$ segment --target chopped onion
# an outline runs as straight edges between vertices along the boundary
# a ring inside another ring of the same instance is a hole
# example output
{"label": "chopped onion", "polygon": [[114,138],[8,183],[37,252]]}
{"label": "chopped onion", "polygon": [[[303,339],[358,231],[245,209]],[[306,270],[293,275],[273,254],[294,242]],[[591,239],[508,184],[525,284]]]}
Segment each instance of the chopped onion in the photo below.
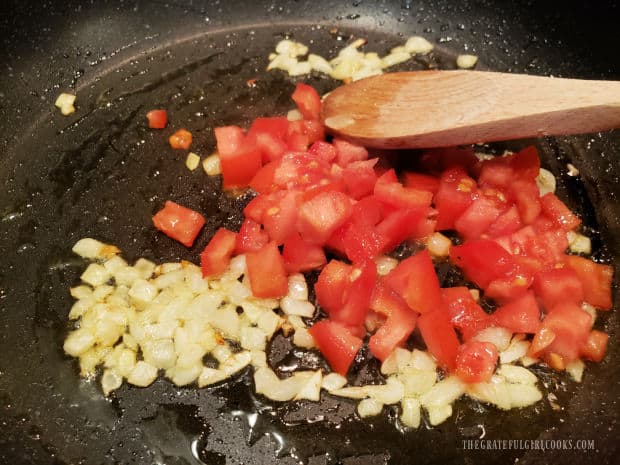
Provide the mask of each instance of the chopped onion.
{"label": "chopped onion", "polygon": [[591,254],[592,250],[590,238],[584,235],[577,233],[573,231],[569,231],[567,234],[567,239],[569,243],[569,247],[572,252],[575,253]]}
{"label": "chopped onion", "polygon": [[420,408],[421,408],[419,400],[415,398],[409,397],[404,397],[401,401],[402,412],[400,418],[401,421],[404,426],[412,428],[419,428],[421,420]]}
{"label": "chopped onion", "polygon": [[76,97],[75,95],[66,93],[61,93],[57,98],[55,102],[55,106],[59,108],[62,114],[66,116],[71,114],[76,111],[74,104]]}
{"label": "chopped onion", "polygon": [[357,407],[357,411],[360,417],[363,418],[379,415],[382,411],[383,407],[383,403],[371,398],[367,398],[369,399],[364,399],[359,402]]}
{"label": "chopped onion", "polygon": [[473,68],[476,64],[478,60],[478,56],[468,54],[458,55],[456,62],[457,66],[462,69],[468,69]]}
{"label": "chopped onion", "polygon": [[200,156],[193,152],[191,152],[187,155],[186,159],[185,164],[187,168],[191,171],[193,171],[199,166],[200,162]]}
{"label": "chopped onion", "polygon": [[340,389],[347,384],[347,379],[341,375],[337,373],[329,373],[322,378],[322,388],[330,392],[336,390]]}
{"label": "chopped onion", "polygon": [[157,368],[151,365],[144,361],[138,361],[133,369],[127,378],[127,381],[131,384],[142,387],[145,387],[149,385],[156,379],[157,375]]}
{"label": "chopped onion", "polygon": [[429,252],[432,256],[439,257],[448,257],[452,243],[450,239],[439,232],[436,232],[429,236],[426,242],[426,246]]}
{"label": "chopped onion", "polygon": [[421,404],[426,407],[435,407],[450,404],[461,396],[465,391],[465,385],[457,376],[449,376],[436,384],[420,398]]}
{"label": "chopped onion", "polygon": [[398,375],[404,387],[404,396],[419,396],[428,392],[436,384],[437,374],[435,370],[430,371],[428,370],[421,370],[411,367],[407,367]]}
{"label": "chopped onion", "polygon": [[313,315],[314,317],[315,309],[314,305],[310,302],[306,300],[296,300],[286,296],[281,301],[281,307],[284,313],[288,315],[297,315],[302,317],[311,318]]}
{"label": "chopped onion", "polygon": [[105,284],[109,280],[111,276],[107,270],[101,265],[95,263],[91,263],[84,272],[81,276],[81,280],[86,283],[91,285],[94,287],[99,286]]}
{"label": "chopped onion", "polygon": [[519,366],[504,364],[506,365],[501,365],[497,371],[497,375],[502,376],[507,382],[515,384],[534,384],[537,382],[537,378],[531,371]]}
{"label": "chopped onion", "polygon": [[406,51],[412,54],[428,54],[433,49],[433,45],[429,41],[422,37],[418,36],[411,36],[406,42],[404,46]]}
{"label": "chopped onion", "polygon": [[582,381],[584,369],[585,369],[585,365],[583,361],[579,359],[576,359],[566,365],[566,370],[573,379],[574,381],[579,383]]}
{"label": "chopped onion", "polygon": [[482,330],[475,335],[473,339],[484,342],[489,342],[495,345],[498,351],[503,351],[507,349],[510,343],[512,334],[508,329],[501,327],[489,327]]}
{"label": "chopped onion", "polygon": [[215,153],[205,158],[202,162],[203,169],[207,175],[212,176],[221,174],[221,165],[220,161],[219,154]]}
{"label": "chopped onion", "polygon": [[301,113],[298,109],[294,109],[287,112],[287,120],[292,122],[293,121],[298,121],[303,119],[303,115]]}
{"label": "chopped onion", "polygon": [[540,168],[539,173],[536,179],[536,183],[538,187],[540,195],[541,196],[546,194],[555,192],[556,188],[556,180],[553,174],[549,171],[543,168]]}
{"label": "chopped onion", "polygon": [[389,376],[385,385],[367,385],[366,388],[367,395],[375,399],[383,404],[394,404],[400,402],[404,395],[404,387],[402,382],[396,376]]}

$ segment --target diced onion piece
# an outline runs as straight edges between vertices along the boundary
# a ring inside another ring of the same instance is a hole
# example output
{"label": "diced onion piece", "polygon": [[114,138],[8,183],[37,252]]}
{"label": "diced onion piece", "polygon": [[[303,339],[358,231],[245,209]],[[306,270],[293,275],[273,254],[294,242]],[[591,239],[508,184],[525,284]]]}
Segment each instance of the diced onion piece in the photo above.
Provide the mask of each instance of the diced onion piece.
{"label": "diced onion piece", "polygon": [[268,366],[267,361],[266,354],[264,351],[258,350],[254,350],[252,351],[251,352],[251,362],[252,366],[257,367],[266,367]]}
{"label": "diced onion piece", "polygon": [[528,341],[522,340],[516,340],[515,340],[514,336],[509,346],[505,350],[500,352],[499,355],[500,363],[505,364],[511,363],[517,360],[526,355],[530,344]]}
{"label": "diced onion piece", "polygon": [[379,415],[382,411],[383,407],[382,403],[372,398],[367,398],[369,399],[364,399],[359,402],[357,407],[357,411],[360,417],[363,418]]}
{"label": "diced onion piece", "polygon": [[149,282],[143,279],[139,279],[134,282],[129,291],[129,296],[135,304],[141,305],[145,305],[150,302],[157,296],[158,290],[156,286]]}
{"label": "diced onion piece", "polygon": [[510,343],[512,334],[508,329],[501,327],[489,327],[482,330],[475,335],[472,339],[484,342],[489,342],[495,345],[498,351],[503,351],[507,349]]}
{"label": "diced onion piece", "polygon": [[103,243],[97,240],[90,238],[80,239],[73,247],[71,251],[84,258],[94,259],[109,258],[120,252],[118,248]]}
{"label": "diced onion piece", "polygon": [[426,246],[430,254],[435,257],[448,257],[450,250],[452,244],[450,239],[439,232],[436,232],[429,236],[426,242]]}
{"label": "diced onion piece", "polygon": [[596,320],[597,316],[597,312],[595,307],[590,304],[586,302],[581,303],[581,308],[590,315],[592,324],[593,325]]}
{"label": "diced onion piece", "polygon": [[259,317],[257,321],[257,326],[261,329],[266,333],[269,339],[275,333],[282,323],[282,319],[276,314],[272,311],[264,311]]}
{"label": "diced onion piece", "polygon": [[585,369],[585,365],[583,361],[579,359],[576,359],[566,365],[566,370],[574,381],[579,383],[582,381],[584,369]]}
{"label": "diced onion piece", "polygon": [[307,382],[303,385],[294,398],[294,400],[300,400],[304,399],[314,401],[319,401],[322,382],[322,372],[319,370],[314,372]]}
{"label": "diced onion piece", "polygon": [[134,265],[134,268],[138,271],[139,275],[142,279],[147,280],[151,278],[156,268],[156,264],[150,261],[143,258],[138,259]]}
{"label": "diced onion piece", "polygon": [[111,392],[117,389],[122,385],[123,377],[113,370],[104,370],[101,379],[101,384],[103,392],[107,396]]}
{"label": "diced onion piece", "polygon": [[422,37],[418,36],[411,36],[407,41],[404,46],[406,51],[412,54],[428,54],[433,49],[433,45],[429,41]]}
{"label": "diced onion piece", "polygon": [[292,122],[293,121],[298,121],[303,119],[303,115],[301,113],[298,109],[293,109],[287,112],[287,120]]}
{"label": "diced onion piece", "polygon": [[92,262],[82,274],[81,279],[82,281],[95,287],[105,284],[109,280],[111,276],[107,270],[101,265]]}
{"label": "diced onion piece", "polygon": [[322,57],[318,55],[312,53],[308,55],[308,61],[311,66],[313,70],[326,74],[330,74],[332,72],[332,68],[328,61]]}
{"label": "diced onion piece", "polygon": [[451,404],[443,404],[441,405],[434,405],[426,408],[428,413],[429,419],[430,424],[434,426],[441,424],[451,416],[453,411]]}
{"label": "diced onion piece", "polygon": [[308,53],[308,47],[300,42],[293,41],[288,39],[284,39],[277,44],[275,49],[277,54],[285,54],[294,57],[303,56]]}
{"label": "diced onion piece", "polygon": [[511,408],[516,408],[525,407],[534,404],[542,399],[542,393],[535,385],[513,384],[508,383],[506,386],[510,402]]}
{"label": "diced onion piece", "polygon": [[157,368],[166,369],[173,367],[175,365],[177,357],[173,341],[167,338],[165,339],[161,339],[145,342],[142,346],[142,350],[144,361]]}
{"label": "diced onion piece", "polygon": [[468,54],[462,54],[457,57],[456,63],[459,68],[464,69],[468,69],[473,68],[476,64],[478,60],[478,57],[474,55]]}
{"label": "diced onion piece", "polygon": [[506,379],[507,382],[515,384],[535,384],[537,381],[537,377],[529,370],[525,368],[514,365],[504,364],[506,365],[501,365],[497,371],[498,375]]}
{"label": "diced onion piece", "polygon": [[536,179],[536,183],[538,187],[540,195],[541,196],[546,194],[555,192],[556,188],[556,180],[553,174],[549,171],[543,168],[540,168],[539,173]]}
{"label": "diced onion piece", "polygon": [[288,72],[289,76],[298,76],[308,74],[312,71],[312,67],[308,61],[303,61],[299,62],[295,62],[288,68]]}
{"label": "diced onion piece", "polygon": [[531,357],[527,356],[521,357],[520,362],[524,367],[528,367],[535,364],[539,362],[539,360],[535,358]]}
{"label": "diced onion piece", "polygon": [[503,410],[507,410],[511,408],[511,402],[509,397],[509,393],[507,389],[507,383],[503,382],[495,383],[497,382],[487,382],[485,383],[467,384],[467,394],[471,397],[480,401],[492,404]]}
{"label": "diced onion piece", "polygon": [[223,381],[227,378],[226,374],[220,370],[208,367],[203,367],[201,372],[198,378],[198,386],[203,387]]}
{"label": "diced onion piece", "polygon": [[393,66],[407,61],[411,58],[411,54],[405,51],[400,51],[396,52],[392,52],[382,58],[383,67],[385,68]]}
{"label": "diced onion piece", "polygon": [[74,104],[76,97],[75,95],[66,93],[61,93],[57,98],[55,102],[55,106],[59,108],[62,114],[66,116],[71,114],[76,111]]}
{"label": "diced onion piece", "polygon": [[200,156],[193,152],[191,152],[187,155],[186,159],[185,164],[187,168],[191,171],[193,171],[199,166],[200,162]]}
{"label": "diced onion piece", "polygon": [[416,349],[414,349],[411,354],[411,359],[410,364],[411,366],[420,370],[435,371],[437,367],[435,362],[433,358],[426,352]]}
{"label": "diced onion piece", "polygon": [[325,119],[325,125],[330,128],[338,130],[342,129],[355,123],[355,120],[351,117],[347,115],[334,115],[336,116],[331,116]]}
{"label": "diced onion piece", "polygon": [[343,388],[347,383],[347,379],[341,375],[337,373],[329,373],[322,378],[322,388],[330,392],[336,390]]}
{"label": "diced onion piece", "polygon": [[145,387],[149,385],[156,379],[157,375],[157,368],[151,365],[144,361],[138,361],[133,369],[127,378],[127,381],[131,384],[142,387]]}
{"label": "diced onion piece", "polygon": [[329,390],[330,394],[341,397],[344,397],[354,399],[362,399],[368,397],[368,394],[365,386],[352,386],[348,387],[345,387],[337,389]]}
{"label": "diced onion piece", "polygon": [[465,391],[465,385],[457,376],[450,376],[435,384],[427,393],[426,393],[420,398],[421,404],[426,407],[437,407],[443,405],[450,404],[461,396]]}
{"label": "diced onion piece", "polygon": [[381,373],[385,375],[393,374],[403,370],[406,366],[410,365],[412,353],[405,349],[398,347],[393,350],[383,362],[381,366]]}
{"label": "diced onion piece", "polygon": [[398,260],[392,257],[382,255],[374,259],[377,267],[377,274],[381,276],[387,275],[391,271],[399,264]]}
{"label": "diced onion piece", "polygon": [[297,315],[303,317],[310,318],[314,315],[315,311],[315,307],[312,303],[308,301],[296,300],[287,296],[282,298],[280,303],[283,311],[285,313],[288,315]]}
{"label": "diced onion piece", "polygon": [[421,421],[420,403],[418,399],[410,397],[404,397],[401,401],[402,412],[400,418],[401,421],[404,426],[412,428],[419,428]]}
{"label": "diced onion piece", "polygon": [[424,394],[431,390],[431,388],[436,384],[437,375],[436,371],[421,370],[411,367],[406,367],[398,376],[404,387],[404,396],[419,396]]}
{"label": "diced onion piece", "polygon": [[220,367],[228,376],[230,376],[237,373],[250,364],[252,359],[252,354],[248,351],[243,351],[235,354],[223,363]]}
{"label": "diced onion piece", "polygon": [[212,176],[221,174],[221,165],[220,161],[219,154],[215,153],[205,158],[202,162],[203,169],[207,175]]}
{"label": "diced onion piece", "polygon": [[574,177],[579,175],[580,173],[578,169],[571,163],[567,163],[567,174],[570,176]]}
{"label": "diced onion piece", "polygon": [[567,236],[570,250],[574,253],[591,254],[592,250],[590,238],[584,235],[577,233],[573,231],[568,231]]}
{"label": "diced onion piece", "polygon": [[293,338],[293,344],[299,347],[307,349],[311,349],[316,347],[314,339],[306,328],[297,328],[294,333]]}
{"label": "diced onion piece", "polygon": [[402,382],[395,376],[389,376],[385,385],[365,385],[368,396],[375,399],[383,404],[394,404],[400,402],[404,395],[404,387]]}
{"label": "diced onion piece", "polygon": [[69,319],[74,320],[79,318],[83,316],[86,312],[88,310],[93,306],[95,302],[91,297],[90,299],[82,299],[75,302],[71,308],[69,315]]}
{"label": "diced onion piece", "polygon": [[95,336],[90,332],[82,328],[80,328],[70,333],[64,343],[63,348],[66,353],[74,357],[78,357],[90,349],[95,344]]}
{"label": "diced onion piece", "polygon": [[308,300],[308,288],[307,283],[303,275],[299,273],[296,273],[289,276],[288,281],[288,297],[298,300]]}
{"label": "diced onion piece", "polygon": [[240,331],[240,341],[241,347],[247,350],[264,350],[266,345],[266,336],[264,332],[258,328],[254,327],[242,327]]}

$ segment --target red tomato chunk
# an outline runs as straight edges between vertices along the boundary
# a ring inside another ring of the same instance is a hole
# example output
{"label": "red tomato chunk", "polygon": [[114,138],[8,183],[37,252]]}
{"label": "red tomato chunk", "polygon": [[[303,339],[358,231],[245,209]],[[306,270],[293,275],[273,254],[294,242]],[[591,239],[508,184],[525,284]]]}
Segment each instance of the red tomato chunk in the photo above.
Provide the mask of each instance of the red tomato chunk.
{"label": "red tomato chunk", "polygon": [[152,219],[154,226],[168,236],[180,242],[187,247],[191,247],[205,222],[204,217],[199,213],[171,201],[166,201],[164,208],[155,214]]}
{"label": "red tomato chunk", "polygon": [[146,116],[149,124],[149,128],[158,129],[162,129],[166,127],[167,123],[167,114],[166,110],[152,110],[147,112]]}

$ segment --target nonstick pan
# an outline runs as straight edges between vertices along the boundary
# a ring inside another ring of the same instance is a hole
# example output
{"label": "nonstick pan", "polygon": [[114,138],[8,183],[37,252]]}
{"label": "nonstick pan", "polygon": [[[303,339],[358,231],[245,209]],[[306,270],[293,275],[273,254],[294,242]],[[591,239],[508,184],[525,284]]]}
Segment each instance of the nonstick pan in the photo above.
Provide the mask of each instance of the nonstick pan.
{"label": "nonstick pan", "polygon": [[[90,236],[119,246],[130,261],[143,256],[157,261],[195,259],[217,226],[238,227],[245,196],[234,198],[220,194],[219,181],[186,169],[180,155],[166,147],[169,130],[158,132],[146,129],[144,115],[150,108],[167,107],[171,120],[193,131],[196,150],[205,155],[214,147],[213,126],[248,123],[252,118],[287,111],[295,81],[279,72],[265,73],[266,57],[280,39],[291,36],[327,56],[354,37],[368,38],[367,48],[383,53],[410,35],[421,34],[438,45],[432,56],[406,65],[405,69],[452,68],[457,52],[478,53],[482,69],[581,78],[620,79],[620,68],[617,56],[619,8],[615,3],[504,1],[259,1],[66,1],[4,0],[0,8],[1,36],[0,113],[0,462],[10,464],[282,464],[537,463],[618,463],[620,373],[617,308],[598,323],[611,334],[609,352],[602,364],[589,366],[581,385],[542,369],[538,372],[546,391],[556,394],[532,407],[507,413],[469,401],[457,402],[454,415],[441,426],[403,433],[394,428],[394,410],[367,421],[356,420],[354,404],[326,397],[322,403],[274,404],[252,395],[251,377],[243,376],[228,385],[208,389],[178,388],[162,379],[145,389],[124,386],[106,400],[95,382],[80,381],[76,362],[63,354],[62,343],[70,327],[66,316],[71,304],[68,287],[75,284],[85,264],[69,251],[78,238]],[[620,266],[620,133],[611,132],[574,137],[553,138],[492,145],[488,150],[522,147],[533,142],[539,147],[543,165],[559,178],[559,195],[581,214],[593,239],[596,258]],[[152,230],[150,217],[169,197],[204,213],[209,220],[196,245],[190,251]],[[538,440],[546,449],[529,450],[523,443],[496,443],[494,450],[475,450],[462,441],[481,438],[493,440]],[[52,105],[57,95],[66,90],[77,92],[77,113],[63,118]],[[317,364],[311,357],[287,358],[287,341],[276,341],[270,360],[276,367],[286,363]],[[324,92],[337,83],[317,76],[304,79]],[[355,375],[371,377],[377,366],[370,364]],[[579,167],[579,176],[567,176],[567,162]],[[258,79],[253,87],[246,86],[247,79]]]}

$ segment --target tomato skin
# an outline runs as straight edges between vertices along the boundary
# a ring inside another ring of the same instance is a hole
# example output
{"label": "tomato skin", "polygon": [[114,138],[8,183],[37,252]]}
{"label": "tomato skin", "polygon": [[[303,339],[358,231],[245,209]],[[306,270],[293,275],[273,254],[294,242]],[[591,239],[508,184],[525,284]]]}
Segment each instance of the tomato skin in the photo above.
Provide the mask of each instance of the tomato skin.
{"label": "tomato skin", "polygon": [[320,244],[324,244],[334,231],[344,224],[348,219],[352,211],[351,199],[346,195],[337,191],[330,191],[328,192],[322,192],[301,205],[298,212],[298,216],[297,228],[303,238],[309,242]]}
{"label": "tomato skin", "polygon": [[275,241],[271,241],[258,251],[246,253],[246,260],[249,279],[253,296],[261,298],[277,298],[282,297],[288,293],[288,281],[284,261],[279,251]]}
{"label": "tomato skin", "polygon": [[491,325],[491,318],[476,302],[467,287],[461,286],[460,287],[442,288],[441,291],[442,302],[447,309],[451,322],[460,332],[464,340],[468,340],[481,330]]}
{"label": "tomato skin", "polygon": [[224,127],[219,127],[214,130],[217,142],[217,146],[221,165],[224,189],[241,188],[248,186],[262,165],[262,156],[260,150],[251,141],[247,140],[242,129],[236,126],[228,126]]}
{"label": "tomato skin", "polygon": [[569,231],[575,229],[581,222],[580,218],[575,215],[554,193],[548,193],[541,197],[541,205],[543,214],[553,221],[558,226],[564,230]]}
{"label": "tomato skin", "polygon": [[320,96],[314,88],[304,83],[298,83],[291,97],[296,104],[300,112],[305,119],[317,120],[320,118],[321,104]]}
{"label": "tomato skin", "polygon": [[164,208],[156,213],[152,219],[154,226],[168,236],[180,242],[187,247],[191,247],[205,222],[204,217],[199,213],[171,201],[166,201]]}
{"label": "tomato skin", "polygon": [[477,383],[489,381],[493,375],[498,358],[498,351],[493,343],[471,340],[460,346],[456,357],[456,368],[455,373],[464,383]]}
{"label": "tomato skin", "polygon": [[147,112],[146,117],[148,121],[149,128],[156,129],[162,129],[166,127],[168,119],[167,116],[167,111],[162,109],[150,110],[152,111]]}
{"label": "tomato skin", "polygon": [[355,264],[352,270],[352,273],[360,272],[356,279],[351,282],[351,274],[349,277],[349,283],[343,296],[343,305],[339,308],[331,311],[330,317],[335,320],[351,326],[361,326],[366,318],[373,289],[377,276],[375,263],[369,259],[359,264]]}
{"label": "tomato skin", "polygon": [[495,325],[508,329],[514,333],[523,333],[534,334],[540,329],[540,310],[534,296],[531,292],[527,292],[522,296],[507,303],[497,308],[492,315],[491,319]]}
{"label": "tomato skin", "polygon": [[236,254],[241,254],[252,251],[258,251],[269,242],[269,236],[262,228],[260,224],[249,218],[246,218],[242,224],[237,235],[235,251]]}
{"label": "tomato skin", "polygon": [[609,336],[604,332],[596,330],[592,330],[585,342],[580,349],[580,355],[584,358],[595,362],[599,362],[604,358],[608,343]]}
{"label": "tomato skin", "polygon": [[323,269],[320,273],[314,288],[316,296],[317,302],[328,314],[338,311],[342,306],[344,302],[344,296],[350,285],[350,277],[352,270],[352,266],[343,262],[336,260],[331,260]]}
{"label": "tomato skin", "polygon": [[434,311],[441,307],[441,297],[439,281],[435,271],[433,263],[428,250],[424,250],[400,263],[407,263],[407,283],[402,295],[410,308],[422,314]]}
{"label": "tomato skin", "polygon": [[408,307],[405,302],[394,293],[389,291],[392,295],[383,297],[389,299],[393,302],[378,306],[389,305],[389,314],[386,320],[380,327],[371,337],[369,341],[369,348],[373,355],[383,362],[395,348],[403,343],[415,329],[417,314]]}
{"label": "tomato skin", "polygon": [[226,271],[229,265],[231,257],[236,247],[236,238],[237,234],[224,228],[219,228],[214,235],[201,254],[200,257],[201,268],[203,277],[206,277],[219,275]]}
{"label": "tomato skin", "polygon": [[289,236],[284,242],[283,249],[283,256],[286,268],[289,273],[303,272],[312,270],[320,267],[326,263],[326,257],[322,247],[315,244],[309,243],[303,240],[299,234],[295,233]]}
{"label": "tomato skin", "polygon": [[532,224],[538,217],[542,209],[541,204],[539,190],[534,180],[525,180],[517,179],[511,183],[509,191],[511,197],[514,201],[517,207],[521,219],[524,224]]}
{"label": "tomato skin", "polygon": [[179,129],[169,137],[169,142],[170,146],[174,149],[184,149],[186,150],[190,148],[192,141],[192,133],[184,129]]}
{"label": "tomato skin", "polygon": [[613,276],[613,268],[610,266],[596,263],[591,260],[581,257],[568,254],[565,258],[565,263],[575,271],[582,284],[584,293],[584,300],[594,306],[601,310],[610,310],[612,307],[612,301],[611,288]]}
{"label": "tomato skin", "polygon": [[574,270],[569,267],[563,267],[540,272],[535,275],[533,289],[544,308],[549,309],[563,302],[571,302],[579,305],[584,299],[584,293],[582,284]]}
{"label": "tomato skin", "polygon": [[455,368],[456,363],[456,359],[459,343],[456,333],[450,322],[448,314],[445,308],[440,308],[433,311],[420,315],[417,321],[418,327],[429,352],[434,356],[440,366],[451,371]]}
{"label": "tomato skin", "polygon": [[511,167],[517,178],[528,180],[535,180],[540,171],[540,161],[537,149],[533,146],[528,146],[510,156],[509,162]]}
{"label": "tomato skin", "polygon": [[354,336],[347,327],[339,323],[326,319],[317,322],[308,330],[315,342],[333,370],[345,377],[349,369],[362,345],[362,340],[358,337]]}

